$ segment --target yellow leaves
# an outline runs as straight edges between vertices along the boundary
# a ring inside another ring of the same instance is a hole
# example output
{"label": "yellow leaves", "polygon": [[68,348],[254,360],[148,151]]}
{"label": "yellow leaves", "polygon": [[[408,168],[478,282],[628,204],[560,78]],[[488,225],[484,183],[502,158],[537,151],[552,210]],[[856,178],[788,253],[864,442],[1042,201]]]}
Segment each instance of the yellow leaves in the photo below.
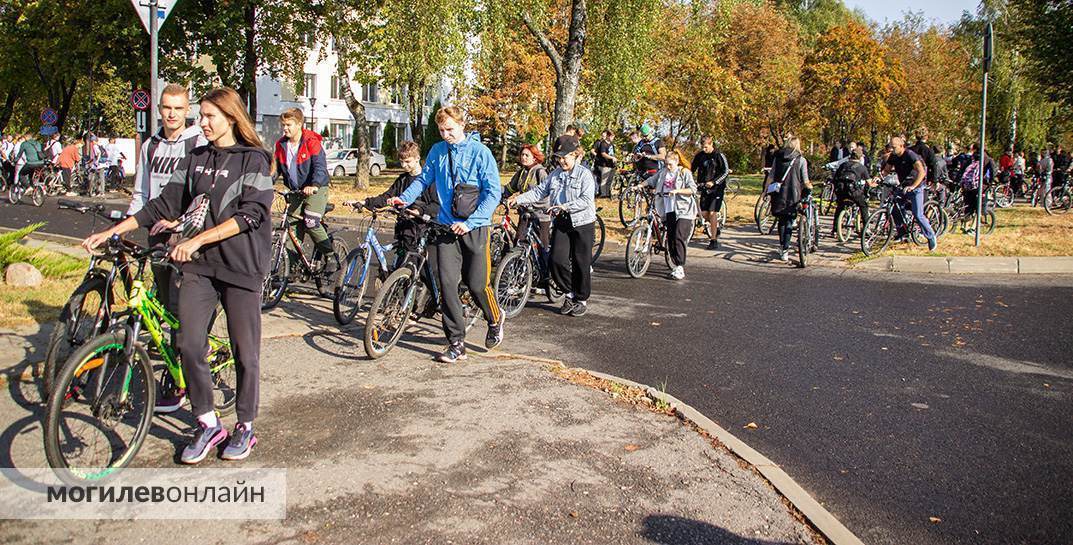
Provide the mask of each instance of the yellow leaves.
{"label": "yellow leaves", "polygon": [[754,422],[750,422],[744,426],[743,425],[743,429],[747,429],[752,430],[758,429],[758,424]]}

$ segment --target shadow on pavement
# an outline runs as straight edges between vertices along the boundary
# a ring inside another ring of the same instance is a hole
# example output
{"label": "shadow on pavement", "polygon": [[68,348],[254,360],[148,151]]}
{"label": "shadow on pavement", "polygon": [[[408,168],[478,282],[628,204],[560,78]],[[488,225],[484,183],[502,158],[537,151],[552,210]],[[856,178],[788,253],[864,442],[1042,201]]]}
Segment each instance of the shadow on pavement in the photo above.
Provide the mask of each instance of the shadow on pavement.
{"label": "shadow on pavement", "polygon": [[650,515],[644,519],[641,536],[655,543],[667,545],[782,545],[786,543],[755,539],[735,534],[723,528],[700,521],[667,515]]}

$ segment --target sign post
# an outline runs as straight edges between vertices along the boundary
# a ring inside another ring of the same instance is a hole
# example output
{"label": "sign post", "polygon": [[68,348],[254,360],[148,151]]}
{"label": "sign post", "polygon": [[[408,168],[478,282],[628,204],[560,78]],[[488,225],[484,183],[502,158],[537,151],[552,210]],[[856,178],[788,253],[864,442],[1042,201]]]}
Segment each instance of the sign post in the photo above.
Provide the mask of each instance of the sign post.
{"label": "sign post", "polygon": [[979,247],[981,239],[981,217],[983,212],[984,178],[985,162],[984,164],[986,129],[987,107],[988,76],[993,58],[993,25],[989,22],[984,32],[983,55],[983,74],[981,118],[979,148],[979,156],[977,210],[975,224],[975,246]]}
{"label": "sign post", "polygon": [[[138,14],[143,26],[149,34],[150,42],[150,94],[151,100],[158,96],[158,52],[159,46],[158,41],[159,27],[163,25],[166,19],[177,0],[144,0],[130,0]],[[155,134],[157,130],[157,122],[156,115],[149,115],[149,126],[150,134]]]}
{"label": "sign post", "polygon": [[[145,134],[148,128],[147,119],[148,118],[147,111],[150,107],[151,101],[151,96],[149,92],[143,89],[137,89],[131,93],[131,102],[136,114],[136,132]],[[155,130],[149,135],[155,134]]]}

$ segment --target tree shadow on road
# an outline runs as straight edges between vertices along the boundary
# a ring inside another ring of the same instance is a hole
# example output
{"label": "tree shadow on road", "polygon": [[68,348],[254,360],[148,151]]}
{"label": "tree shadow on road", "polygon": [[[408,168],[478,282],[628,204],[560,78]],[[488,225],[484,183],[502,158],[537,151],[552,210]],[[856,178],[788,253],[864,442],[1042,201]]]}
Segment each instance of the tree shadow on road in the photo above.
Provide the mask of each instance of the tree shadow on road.
{"label": "tree shadow on road", "polygon": [[644,528],[639,535],[652,542],[665,545],[792,545],[787,542],[762,540],[739,535],[720,527],[700,521],[667,515],[649,515],[643,522]]}

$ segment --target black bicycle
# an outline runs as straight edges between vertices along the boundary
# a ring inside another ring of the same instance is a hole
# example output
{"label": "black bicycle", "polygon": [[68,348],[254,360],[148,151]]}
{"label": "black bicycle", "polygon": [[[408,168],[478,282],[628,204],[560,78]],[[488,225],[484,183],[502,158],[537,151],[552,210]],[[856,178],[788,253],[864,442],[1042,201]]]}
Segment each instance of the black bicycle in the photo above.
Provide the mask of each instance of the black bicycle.
{"label": "black bicycle", "polygon": [[814,203],[813,198],[810,196],[801,202],[798,209],[797,226],[797,247],[799,259],[799,267],[803,268],[807,266],[809,255],[818,251],[819,235],[819,207]]}
{"label": "black bicycle", "polygon": [[[870,214],[864,225],[861,235],[861,251],[867,256],[879,254],[888,247],[897,234],[898,238],[907,237],[920,246],[926,244],[927,240],[920,225],[910,211],[907,198],[896,179],[889,178],[878,183],[889,190],[878,210]],[[928,201],[934,205],[925,207],[925,215],[934,229],[947,223],[945,210],[934,201]],[[936,216],[929,218],[929,212]]]}
{"label": "black bicycle", "polygon": [[[43,369],[34,369],[38,376],[43,378],[45,393],[50,392],[56,375],[72,353],[84,344],[86,340],[102,333],[113,323],[119,313],[116,309],[118,303],[130,293],[131,279],[125,252],[116,252],[111,254],[91,254],[89,265],[81,283],[74,290],[61,311],[59,319],[55,323],[46,348]],[[92,213],[94,220],[91,232],[96,232],[97,217],[113,224],[125,218],[118,209],[106,214],[104,204],[89,205],[61,198],[58,202],[58,208],[77,211],[83,214]],[[141,247],[135,243],[123,239],[123,244],[131,251],[138,251]]]}
{"label": "black bicycle", "polygon": [[[559,290],[550,276],[548,264],[543,257],[548,249],[543,248],[538,231],[538,224],[535,220],[529,222],[525,233],[521,233],[518,245],[505,256],[496,268],[493,285],[497,302],[506,318],[514,318],[523,310],[528,301],[534,286],[542,287],[549,302],[556,305],[562,303],[566,293]],[[531,208],[519,207],[519,214],[533,213]]]}
{"label": "black bicycle", "polygon": [[[288,217],[284,215],[279,225],[273,229],[269,274],[265,278],[262,289],[262,309],[266,310],[275,307],[281,300],[292,283],[309,283],[311,280],[322,297],[334,297],[338,274],[342,269],[342,262],[349,253],[345,242],[337,235],[342,229],[330,230],[324,218],[320,221],[327,231],[332,250],[331,254],[324,253],[316,246],[310,251],[304,249]],[[286,199],[303,197],[303,192],[277,192]],[[325,211],[325,215],[334,209],[334,205],[328,204]],[[292,251],[297,259],[292,262],[290,257]]]}
{"label": "black bicycle", "polygon": [[[407,252],[402,262],[384,281],[369,309],[364,329],[363,342],[366,354],[373,359],[378,359],[386,355],[399,341],[412,319],[431,317],[440,311],[439,304],[442,298],[434,273],[428,260],[427,247],[431,242],[443,240],[452,240],[458,237],[448,227],[437,224],[429,224],[418,239],[416,248]],[[483,314],[464,284],[460,284],[458,289],[465,312],[465,322],[467,332]],[[405,213],[395,209],[390,209],[392,213],[399,214]]]}

